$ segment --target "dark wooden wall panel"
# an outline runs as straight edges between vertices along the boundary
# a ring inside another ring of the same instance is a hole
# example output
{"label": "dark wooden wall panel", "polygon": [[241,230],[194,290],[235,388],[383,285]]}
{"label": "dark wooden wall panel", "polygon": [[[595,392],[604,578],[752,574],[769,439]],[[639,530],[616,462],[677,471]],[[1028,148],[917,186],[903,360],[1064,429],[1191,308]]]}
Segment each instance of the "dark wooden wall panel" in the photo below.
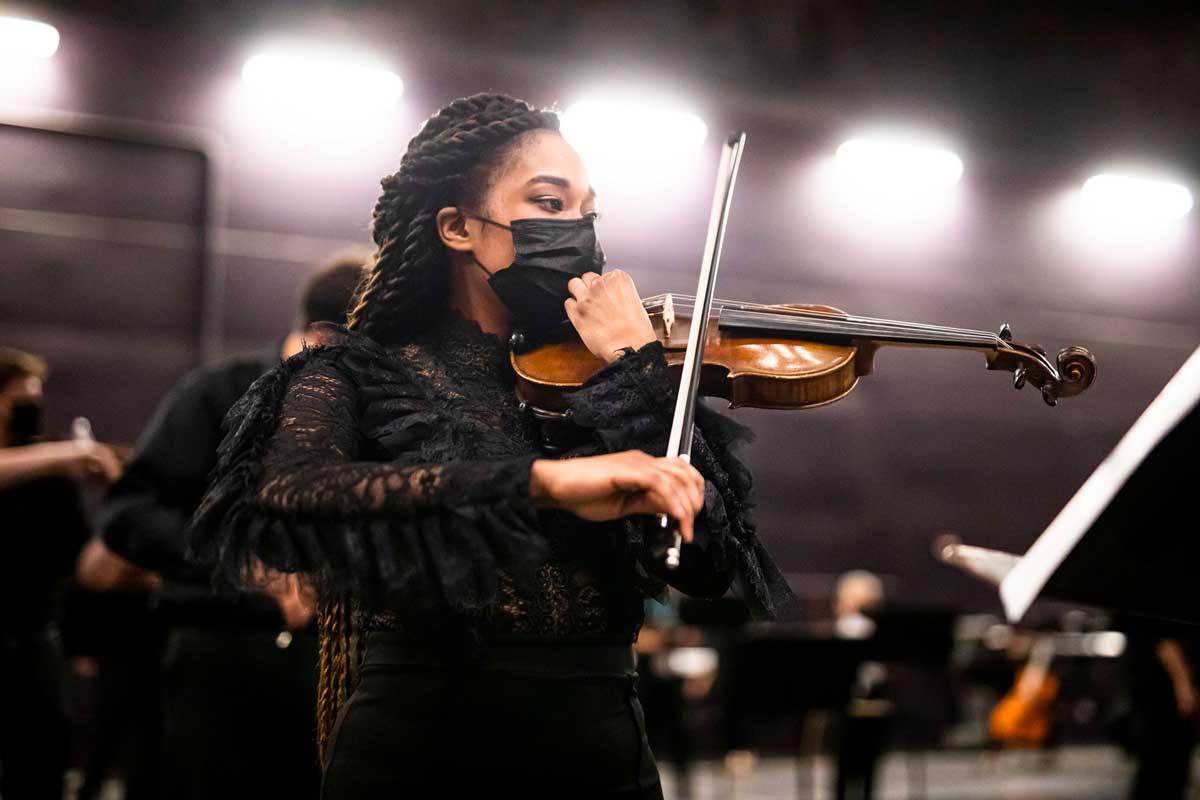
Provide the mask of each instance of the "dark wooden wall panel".
{"label": "dark wooden wall panel", "polygon": [[194,150],[148,142],[122,140],[95,135],[66,133],[0,124],[0,147],[3,154],[3,179],[0,183],[0,206],[180,223],[190,226],[202,223],[207,195],[203,182],[208,164],[205,155]]}
{"label": "dark wooden wall panel", "polygon": [[107,440],[132,441],[171,382],[200,361],[206,261],[205,234],[209,190],[207,158],[189,147],[121,140],[99,135],[0,125],[0,312],[0,343],[36,352],[51,362],[52,374],[47,387],[50,432],[63,434],[73,416],[88,416],[98,434]]}

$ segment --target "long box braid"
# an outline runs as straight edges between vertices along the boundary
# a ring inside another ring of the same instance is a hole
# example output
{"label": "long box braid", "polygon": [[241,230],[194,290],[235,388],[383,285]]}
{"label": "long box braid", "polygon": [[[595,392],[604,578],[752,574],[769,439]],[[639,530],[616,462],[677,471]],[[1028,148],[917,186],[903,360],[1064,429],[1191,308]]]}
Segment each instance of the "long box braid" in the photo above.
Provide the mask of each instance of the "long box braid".
{"label": "long box braid", "polygon": [[[520,142],[521,135],[536,130],[559,130],[558,116],[552,111],[536,109],[523,101],[501,94],[479,94],[452,102],[425,122],[418,134],[410,140],[398,171],[382,179],[382,192],[372,213],[372,236],[378,248],[373,265],[359,287],[348,318],[348,327],[386,344],[396,344],[427,325],[446,309],[450,267],[435,228],[436,213],[445,206],[479,207],[490,186],[490,177]],[[347,597],[326,597],[317,612],[320,638],[317,722],[318,748],[323,763],[338,713],[357,684],[365,648]]]}

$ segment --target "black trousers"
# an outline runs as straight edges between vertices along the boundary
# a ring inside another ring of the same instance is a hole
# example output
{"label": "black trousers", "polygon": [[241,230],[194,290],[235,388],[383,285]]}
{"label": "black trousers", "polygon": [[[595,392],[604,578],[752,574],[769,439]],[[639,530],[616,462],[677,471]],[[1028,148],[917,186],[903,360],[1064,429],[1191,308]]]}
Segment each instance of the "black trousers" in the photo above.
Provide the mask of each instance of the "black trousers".
{"label": "black trousers", "polygon": [[1137,751],[1137,766],[1129,793],[1130,800],[1182,800],[1187,794],[1192,751],[1197,741],[1196,719],[1180,719],[1175,711],[1174,698],[1170,697],[1167,701],[1147,714],[1145,709],[1138,710],[1146,716],[1139,719],[1140,734]]}
{"label": "black trousers", "polygon": [[647,741],[630,648],[613,645],[540,644],[493,647],[484,663],[471,666],[441,664],[426,654],[415,654],[380,634],[371,634],[360,684],[342,709],[328,750],[322,797],[326,799],[456,796],[468,791],[487,791],[487,795],[528,798],[549,797],[662,798],[657,768]]}
{"label": "black trousers", "polygon": [[61,800],[63,792],[63,775],[68,765],[70,750],[70,730],[64,703],[64,663],[61,646],[56,629],[49,628],[35,633],[11,634],[0,632],[0,794],[4,799]]}
{"label": "black trousers", "polygon": [[181,627],[173,629],[168,637],[163,670],[164,700],[163,797],[175,800],[246,797],[257,798],[279,797],[299,800],[318,797],[320,773],[315,744],[316,634],[311,630],[295,631],[287,649],[276,646],[276,633],[270,630],[237,630],[222,628]]}

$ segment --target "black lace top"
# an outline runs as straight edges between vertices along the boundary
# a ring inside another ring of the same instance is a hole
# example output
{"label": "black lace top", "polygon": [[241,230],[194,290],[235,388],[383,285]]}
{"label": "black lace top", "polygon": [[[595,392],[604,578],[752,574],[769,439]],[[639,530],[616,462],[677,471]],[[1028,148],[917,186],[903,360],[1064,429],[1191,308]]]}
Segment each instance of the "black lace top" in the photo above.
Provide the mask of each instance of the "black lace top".
{"label": "black lace top", "polygon": [[[538,424],[517,407],[507,351],[501,341],[451,313],[443,322],[401,346],[386,348],[373,340],[330,324],[314,327],[307,349],[257,380],[229,413],[217,468],[191,527],[192,554],[232,582],[244,581],[256,560],[276,570],[314,574],[325,589],[350,597],[369,628],[387,627],[425,642],[468,631],[475,639],[571,637],[633,640],[642,622],[642,600],[670,583],[689,595],[720,596],[734,582],[755,616],[768,617],[791,598],[784,581],[759,542],[748,514],[749,473],[728,451],[745,430],[705,408],[699,414],[692,461],[707,479],[704,519],[698,521],[695,544],[685,546],[680,569],[670,573],[644,554],[642,526],[631,520],[592,524],[563,511],[537,510],[529,498],[530,464],[543,454]],[[580,431],[566,457],[638,448],[663,453],[675,397],[660,345],[653,343],[618,359],[571,396],[572,418]]]}

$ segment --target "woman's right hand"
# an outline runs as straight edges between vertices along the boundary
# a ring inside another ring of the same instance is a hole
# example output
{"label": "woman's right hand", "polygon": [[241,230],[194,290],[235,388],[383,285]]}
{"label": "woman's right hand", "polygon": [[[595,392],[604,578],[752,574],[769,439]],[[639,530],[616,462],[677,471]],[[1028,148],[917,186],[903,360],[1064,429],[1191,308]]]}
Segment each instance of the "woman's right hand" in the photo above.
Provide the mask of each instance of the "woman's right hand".
{"label": "woman's right hand", "polygon": [[538,459],[533,463],[530,488],[531,497],[539,506],[565,509],[584,519],[595,521],[612,520],[635,514],[665,514],[678,521],[682,540],[692,542],[695,516],[704,508],[704,480],[700,473],[683,459],[654,457],[636,449],[598,456],[559,460]]}

